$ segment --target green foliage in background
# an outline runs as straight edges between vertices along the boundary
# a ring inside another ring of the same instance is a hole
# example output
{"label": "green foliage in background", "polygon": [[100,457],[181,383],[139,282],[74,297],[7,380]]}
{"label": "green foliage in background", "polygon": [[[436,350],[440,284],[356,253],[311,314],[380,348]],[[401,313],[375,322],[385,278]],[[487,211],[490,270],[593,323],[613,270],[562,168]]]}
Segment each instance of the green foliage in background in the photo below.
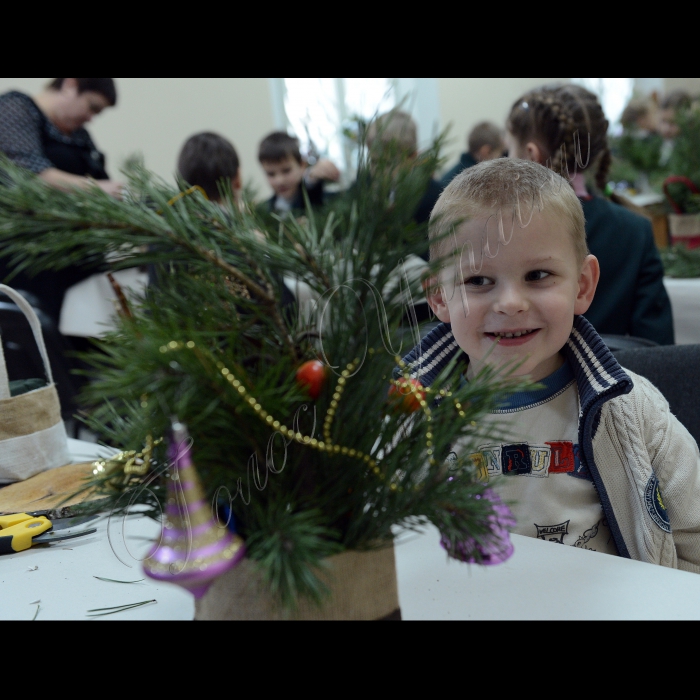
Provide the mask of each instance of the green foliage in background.
{"label": "green foliage in background", "polygon": [[665,269],[665,272],[668,277],[679,279],[689,279],[700,278],[700,250],[690,250],[684,246],[674,246],[676,247],[660,250]]}
{"label": "green foliage in background", "polygon": [[[670,170],[672,175],[685,177],[691,180],[700,189],[700,109],[696,108],[688,111],[680,111],[677,116],[677,122],[680,128],[680,134],[676,140],[674,151],[670,163]],[[693,194],[687,186],[680,184],[670,184],[669,189],[670,195],[686,214],[695,214],[700,213],[700,196]]]}
{"label": "green foliage in background", "polygon": [[[402,260],[427,249],[426,230],[413,223],[413,215],[439,162],[439,142],[428,154],[398,167],[391,152],[361,162],[357,185],[324,214],[320,226],[310,210],[303,219],[278,219],[268,229],[252,210],[212,204],[197,192],[178,198],[179,191],[134,166],[128,173],[129,198],[119,203],[96,189],[68,194],[48,188],[34,176],[3,162],[0,189],[0,246],[17,269],[59,269],[89,261],[108,261],[112,270],[150,265],[159,280],[142,299],[131,298],[131,310],[90,356],[93,380],[85,397],[91,427],[109,444],[140,452],[151,438],[164,438],[146,477],[126,477],[122,471],[98,476],[93,485],[117,513],[126,509],[130,497],[157,518],[163,501],[167,466],[166,445],[173,416],[187,424],[194,441],[193,456],[209,498],[228,490],[238,528],[271,588],[289,608],[302,596],[320,601],[325,590],[315,571],[326,557],[348,550],[363,551],[393,543],[392,527],[420,528],[432,522],[448,541],[488,540],[491,506],[468,458],[452,466],[448,479],[444,462],[458,441],[467,456],[496,435],[485,435],[481,420],[515,384],[486,372],[470,383],[461,382],[457,366],[444,371],[435,388],[454,392],[438,409],[430,396],[423,412],[405,415],[387,397],[397,357],[410,350],[419,338],[406,324],[406,308],[396,292],[402,279],[404,294],[421,295],[420,281],[401,278]],[[309,323],[282,302],[283,278],[303,281],[328,307],[320,333],[319,315]],[[314,402],[294,378],[301,363],[326,357],[332,369],[319,399]],[[329,452],[323,425],[332,414],[331,443],[339,449]]]}
{"label": "green foliage in background", "polygon": [[663,144],[662,138],[656,134],[641,138],[635,136],[630,133],[626,133],[614,141],[613,148],[619,159],[628,164],[637,172],[651,175],[663,169],[660,163]]}

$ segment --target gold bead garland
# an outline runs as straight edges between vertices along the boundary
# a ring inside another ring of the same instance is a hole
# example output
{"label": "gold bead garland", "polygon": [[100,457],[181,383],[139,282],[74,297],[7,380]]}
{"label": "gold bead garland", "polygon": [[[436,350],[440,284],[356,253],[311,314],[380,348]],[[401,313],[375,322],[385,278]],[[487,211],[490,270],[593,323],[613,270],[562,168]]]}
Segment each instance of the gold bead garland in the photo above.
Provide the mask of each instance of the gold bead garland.
{"label": "gold bead garland", "polygon": [[[354,374],[361,360],[354,360],[341,374],[324,422],[324,443],[289,429],[264,410],[260,402],[251,395],[241,381],[222,363],[216,363],[221,375],[249,406],[259,418],[274,430],[289,440],[327,454],[346,456],[365,463],[374,474],[382,481],[386,480],[377,462],[370,456],[356,450],[333,444],[332,429],[335,417],[349,380]],[[392,381],[393,386],[404,389],[408,388],[423,412],[427,423],[432,423],[432,412],[426,397],[436,393],[443,399],[453,398],[452,392],[444,389],[437,392],[430,388],[419,388],[410,381],[410,370],[403,360],[397,356],[396,361],[403,374],[407,384]],[[162,354],[186,349],[192,351],[196,350],[196,345],[193,341],[186,342],[172,341],[159,349]],[[426,435],[426,451],[432,467],[438,466],[434,457],[434,434],[429,431]],[[125,457],[133,470],[136,461],[143,456],[131,452],[126,455],[119,455],[109,463]],[[455,406],[461,418],[465,418],[466,414],[461,404],[455,400]],[[403,493],[404,488],[393,482],[390,486],[392,492]],[[422,485],[415,486],[415,491],[421,491]],[[376,351],[370,350],[370,355],[374,355]],[[472,426],[476,428],[476,423],[472,421]],[[100,471],[104,471],[104,463]],[[153,448],[151,445],[149,455]]]}
{"label": "gold bead garland", "polygon": [[[324,423],[324,434],[325,442],[320,442],[313,438],[297,433],[283,425],[264,410],[259,401],[250,395],[247,389],[223,363],[217,363],[217,367],[223,377],[229,384],[252,409],[259,418],[289,440],[324,453],[345,456],[364,462],[381,481],[387,479],[382,473],[377,462],[372,457],[361,452],[333,444],[331,432],[334,418],[348,382],[360,363],[360,359],[354,362],[349,364],[338,381],[338,385]],[[160,352],[164,354],[185,349],[192,351],[196,350],[196,344],[191,341],[187,343],[172,341],[160,348]]]}
{"label": "gold bead garland", "polygon": [[[442,399],[450,399],[454,396],[451,391],[443,389],[437,392],[431,388],[420,387],[420,389],[411,382],[410,369],[402,359],[397,356],[396,361],[403,373],[403,377],[406,382],[405,384],[396,381],[392,381],[393,386],[403,389],[408,388],[421,407],[428,423],[432,423],[432,414],[425,397],[436,394]],[[437,462],[434,458],[433,441],[433,435],[431,431],[426,434],[426,446],[427,454],[430,459],[431,466],[437,466]],[[460,418],[465,419],[466,413],[462,404],[454,399],[454,404]],[[470,425],[476,429],[477,425],[473,420]]]}
{"label": "gold bead garland", "polygon": [[[423,412],[428,423],[432,423],[432,412],[425,398],[434,393],[433,389],[421,387],[420,389],[411,382],[410,372],[405,362],[400,357],[396,357],[396,361],[399,367],[403,372],[406,385],[393,380],[392,384],[398,388],[404,389],[408,388],[413,396],[419,404]],[[431,466],[437,466],[437,462],[434,458],[433,441],[433,435],[429,431],[426,436],[426,450]],[[442,389],[438,394],[444,398],[452,394]],[[420,490],[420,486],[416,486],[416,490]]]}

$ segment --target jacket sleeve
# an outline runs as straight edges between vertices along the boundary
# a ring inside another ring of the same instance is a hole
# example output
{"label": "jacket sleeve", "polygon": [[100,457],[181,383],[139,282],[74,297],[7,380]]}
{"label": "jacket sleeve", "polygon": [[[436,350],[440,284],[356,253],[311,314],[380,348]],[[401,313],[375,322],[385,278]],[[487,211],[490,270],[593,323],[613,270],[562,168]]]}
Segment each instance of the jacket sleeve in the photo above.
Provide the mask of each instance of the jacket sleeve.
{"label": "jacket sleeve", "polygon": [[656,388],[645,381],[644,391],[647,405],[653,412],[655,420],[646,421],[647,446],[654,471],[660,483],[660,494],[669,517],[678,557],[678,568],[684,571],[700,574],[700,451],[694,439],[687,430],[671,412],[668,403]]}
{"label": "jacket sleeve", "polygon": [[652,340],[661,345],[675,345],[675,335],[672,308],[669,296],[664,284],[664,267],[654,239],[652,227],[650,222],[645,222],[645,233],[643,241],[644,249],[636,286],[636,294],[630,333],[632,336]]}

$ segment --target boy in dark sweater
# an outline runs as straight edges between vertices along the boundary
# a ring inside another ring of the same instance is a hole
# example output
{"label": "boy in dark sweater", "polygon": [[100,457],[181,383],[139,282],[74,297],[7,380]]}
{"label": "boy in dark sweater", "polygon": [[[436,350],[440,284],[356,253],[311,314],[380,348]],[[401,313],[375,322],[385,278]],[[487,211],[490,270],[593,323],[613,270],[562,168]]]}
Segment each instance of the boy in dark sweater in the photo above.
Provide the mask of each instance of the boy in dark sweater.
{"label": "boy in dark sweater", "polygon": [[185,144],[179,156],[178,167],[179,176],[189,185],[199,187],[205,192],[209,200],[220,203],[230,188],[235,204],[239,201],[242,185],[239,156],[234,146],[226,139],[214,133],[206,132],[191,137]]}
{"label": "boy in dark sweater", "polygon": [[480,163],[502,157],[506,151],[502,129],[490,122],[482,122],[473,129],[468,138],[468,151],[462,155],[459,163],[444,176],[441,183],[443,190],[462,172]]}
{"label": "boy in dark sweater", "polygon": [[309,167],[301,153],[299,140],[283,132],[274,132],[262,141],[259,151],[259,159],[274,194],[267,204],[268,211],[280,214],[286,214],[292,212],[302,213],[306,210],[304,191],[308,196],[312,207],[322,206],[324,202],[324,182],[339,182],[341,173],[336,166],[328,160],[321,159],[313,167]]}

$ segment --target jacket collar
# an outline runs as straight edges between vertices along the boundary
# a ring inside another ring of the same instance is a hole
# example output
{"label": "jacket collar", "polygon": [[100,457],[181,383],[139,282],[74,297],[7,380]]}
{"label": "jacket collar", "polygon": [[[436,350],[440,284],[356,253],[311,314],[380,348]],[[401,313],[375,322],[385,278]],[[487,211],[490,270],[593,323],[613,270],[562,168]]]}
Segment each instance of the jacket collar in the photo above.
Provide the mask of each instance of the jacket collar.
{"label": "jacket collar", "polygon": [[[587,427],[595,433],[596,419],[603,405],[614,398],[630,393],[633,388],[633,381],[622,368],[593,327],[584,317],[578,316],[575,320],[573,331],[564,351],[576,378],[579,389],[582,418],[593,416],[593,423]],[[438,377],[455,358],[467,365],[470,359],[460,348],[453,334],[451,324],[442,324],[430,333],[404,360],[411,379],[416,379],[427,388],[431,387]],[[403,374],[398,370],[397,377]]]}
{"label": "jacket collar", "polygon": [[[581,408],[581,415],[588,429],[592,428],[591,437],[595,434],[602,406],[609,401],[620,396],[628,394],[634,389],[634,382],[620,365],[593,327],[583,316],[576,318],[574,327],[565,351],[576,377],[579,389]],[[588,423],[591,418],[593,423]]]}
{"label": "jacket collar", "polygon": [[463,168],[468,169],[478,165],[478,162],[468,151],[461,156],[461,164]]}

